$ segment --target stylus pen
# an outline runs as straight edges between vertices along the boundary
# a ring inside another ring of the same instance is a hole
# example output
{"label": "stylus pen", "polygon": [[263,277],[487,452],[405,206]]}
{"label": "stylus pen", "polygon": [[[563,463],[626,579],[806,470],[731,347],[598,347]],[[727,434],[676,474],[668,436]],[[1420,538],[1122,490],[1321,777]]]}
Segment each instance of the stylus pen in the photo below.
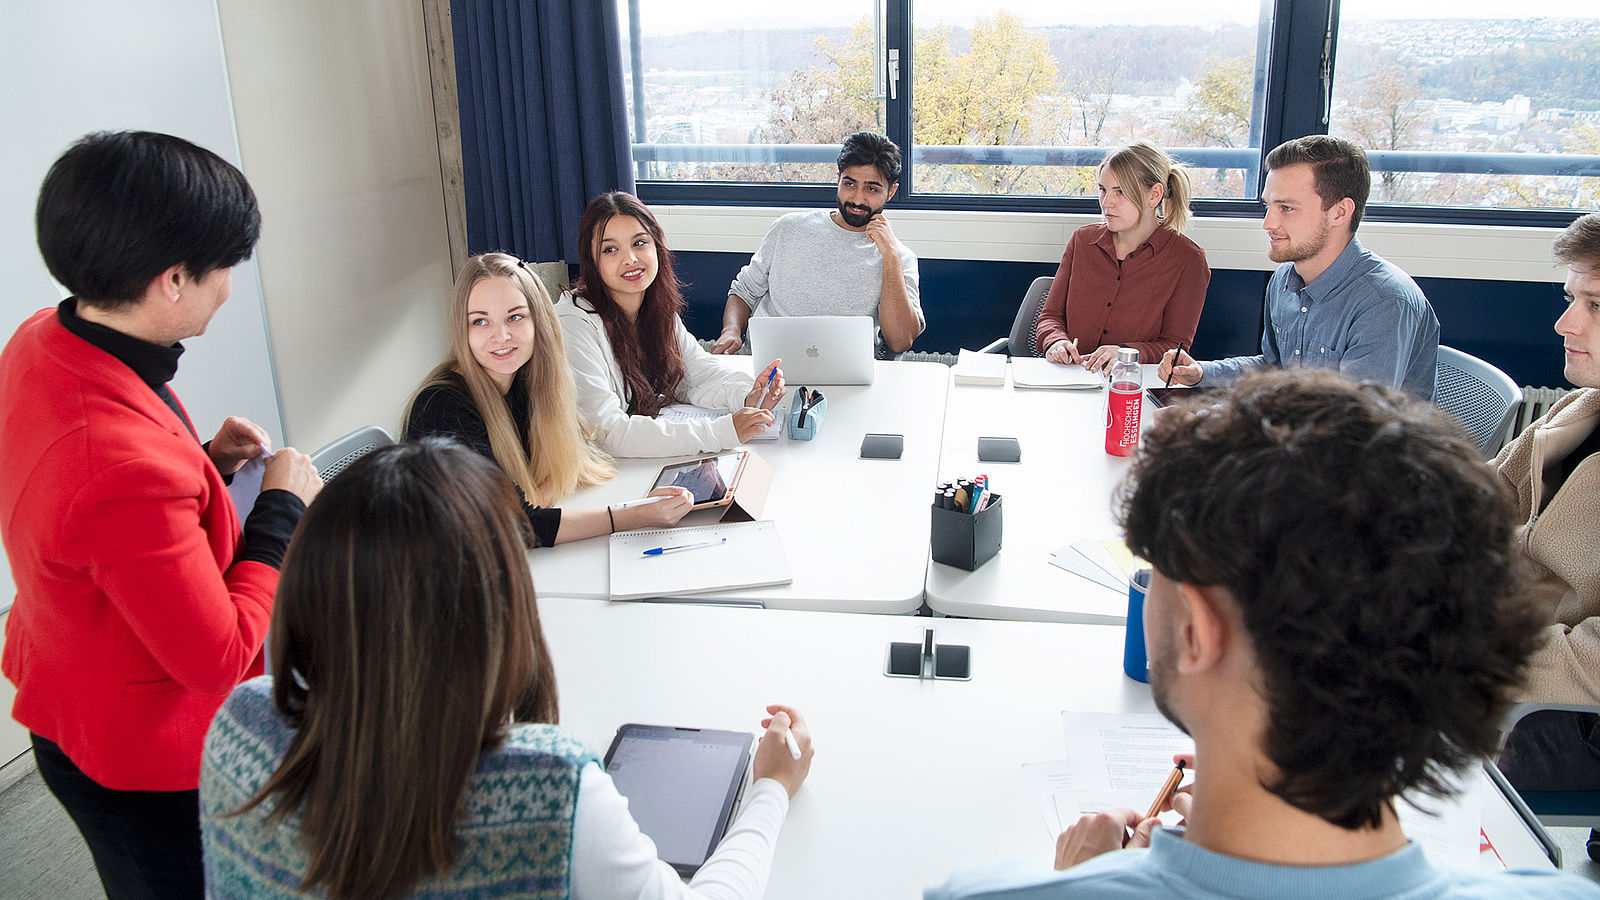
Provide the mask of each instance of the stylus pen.
{"label": "stylus pen", "polygon": [[1176,367],[1179,363],[1179,359],[1183,352],[1183,341],[1179,341],[1173,359],[1173,368],[1169,373],[1164,386],[1170,388],[1173,375]]}
{"label": "stylus pen", "polygon": [[638,499],[612,504],[611,509],[624,509],[646,505],[657,502],[666,498],[660,495]]}
{"label": "stylus pen", "polygon": [[1163,806],[1169,801],[1182,779],[1185,766],[1184,761],[1180,760],[1173,771],[1169,776],[1144,819],[1155,818],[1162,810]]}
{"label": "stylus pen", "polygon": [[787,746],[791,755],[794,760],[801,760],[802,754],[798,742],[791,729],[786,729],[784,733]]}
{"label": "stylus pen", "polygon": [[726,537],[715,540],[710,540],[687,544],[654,548],[643,551],[642,556],[657,556],[669,553],[712,546],[726,543]]}

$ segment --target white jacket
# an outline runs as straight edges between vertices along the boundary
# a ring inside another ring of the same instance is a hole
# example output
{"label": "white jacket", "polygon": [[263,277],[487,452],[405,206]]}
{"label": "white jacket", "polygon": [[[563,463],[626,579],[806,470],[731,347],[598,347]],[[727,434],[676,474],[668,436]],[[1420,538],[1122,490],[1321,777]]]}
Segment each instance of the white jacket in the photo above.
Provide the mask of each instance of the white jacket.
{"label": "white jacket", "polygon": [[555,306],[564,337],[566,355],[575,382],[576,400],[579,412],[595,430],[597,440],[604,449],[618,457],[664,457],[716,451],[734,447],[739,443],[731,412],[742,407],[755,382],[752,376],[728,367],[703,349],[679,320],[676,324],[676,337],[685,372],[675,400],[714,410],[728,410],[731,415],[675,423],[640,415],[627,414],[628,392],[602,319],[584,299],[565,291]]}

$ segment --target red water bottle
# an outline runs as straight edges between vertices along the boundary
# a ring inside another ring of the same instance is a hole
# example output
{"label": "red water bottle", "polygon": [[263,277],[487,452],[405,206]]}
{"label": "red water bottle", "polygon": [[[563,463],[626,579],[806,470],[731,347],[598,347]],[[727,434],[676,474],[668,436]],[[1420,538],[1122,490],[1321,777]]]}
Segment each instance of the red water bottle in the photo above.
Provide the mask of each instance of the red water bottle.
{"label": "red water bottle", "polygon": [[1139,353],[1135,348],[1118,348],[1116,361],[1111,369],[1111,384],[1107,407],[1105,449],[1108,454],[1119,456],[1130,456],[1139,443],[1142,405],[1142,369],[1139,363]]}

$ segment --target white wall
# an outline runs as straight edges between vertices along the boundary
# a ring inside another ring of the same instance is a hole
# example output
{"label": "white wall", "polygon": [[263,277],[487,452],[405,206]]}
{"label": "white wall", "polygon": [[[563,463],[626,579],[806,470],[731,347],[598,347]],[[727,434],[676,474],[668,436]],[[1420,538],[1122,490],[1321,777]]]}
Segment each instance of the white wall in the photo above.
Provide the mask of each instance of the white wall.
{"label": "white wall", "polygon": [[380,424],[394,434],[404,402],[425,373],[442,358],[446,343],[444,305],[452,282],[420,4],[369,0],[329,3],[318,0],[219,0],[221,25],[244,169],[262,202],[264,226],[258,257],[288,438],[307,453],[364,424]]}

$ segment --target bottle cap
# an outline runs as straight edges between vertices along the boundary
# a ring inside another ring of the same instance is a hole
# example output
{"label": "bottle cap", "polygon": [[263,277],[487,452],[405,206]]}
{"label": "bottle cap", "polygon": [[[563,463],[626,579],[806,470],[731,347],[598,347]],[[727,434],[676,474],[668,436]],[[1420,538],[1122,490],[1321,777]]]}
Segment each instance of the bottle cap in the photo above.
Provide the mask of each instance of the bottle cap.
{"label": "bottle cap", "polygon": [[1116,358],[1116,363],[1126,363],[1139,364],[1139,352],[1137,349],[1128,347],[1120,347],[1117,351]]}

